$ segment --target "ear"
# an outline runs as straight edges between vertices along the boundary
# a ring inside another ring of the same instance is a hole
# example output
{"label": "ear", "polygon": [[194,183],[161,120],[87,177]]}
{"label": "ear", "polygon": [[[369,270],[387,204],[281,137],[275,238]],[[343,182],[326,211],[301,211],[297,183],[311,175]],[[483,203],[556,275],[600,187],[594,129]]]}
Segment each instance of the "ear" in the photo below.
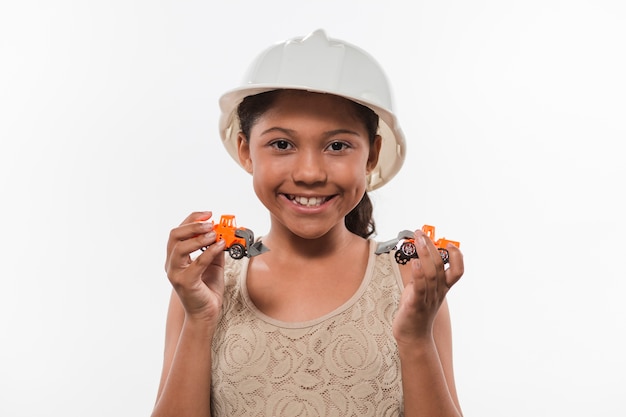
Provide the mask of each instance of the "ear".
{"label": "ear", "polygon": [[382,139],[380,135],[376,135],[373,142],[370,146],[370,148],[366,168],[366,174],[370,174],[372,170],[376,167],[379,157],[382,144]]}
{"label": "ear", "polygon": [[238,155],[240,163],[243,167],[248,173],[252,174],[253,170],[252,165],[252,161],[250,155],[250,149],[248,141],[244,134],[240,131],[237,138]]}

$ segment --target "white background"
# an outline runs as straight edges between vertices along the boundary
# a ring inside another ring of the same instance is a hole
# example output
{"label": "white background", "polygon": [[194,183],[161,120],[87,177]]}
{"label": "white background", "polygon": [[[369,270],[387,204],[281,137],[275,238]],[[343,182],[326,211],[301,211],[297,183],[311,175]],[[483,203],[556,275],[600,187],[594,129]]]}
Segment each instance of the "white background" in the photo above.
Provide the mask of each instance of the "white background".
{"label": "white background", "polygon": [[405,168],[389,185],[373,194],[380,240],[387,240],[403,229],[435,224],[439,236],[461,241],[467,273],[449,295],[453,318],[457,385],[465,416],[617,416],[626,408],[625,276],[623,266],[626,237],[623,144],[626,134],[626,8],[621,0],[431,1],[140,1],[4,1],[0,7],[0,281],[0,416],[45,416],[98,417],[150,415],[160,372],[169,284],[162,268],[168,231],[195,209],[237,214],[239,223],[261,234],[267,229],[267,216],[252,192],[249,177],[231,161],[217,139],[218,96],[237,84],[250,60],[269,44],[323,27],[331,37],[347,40],[368,50],[383,64],[393,84],[398,117],[409,142]]}

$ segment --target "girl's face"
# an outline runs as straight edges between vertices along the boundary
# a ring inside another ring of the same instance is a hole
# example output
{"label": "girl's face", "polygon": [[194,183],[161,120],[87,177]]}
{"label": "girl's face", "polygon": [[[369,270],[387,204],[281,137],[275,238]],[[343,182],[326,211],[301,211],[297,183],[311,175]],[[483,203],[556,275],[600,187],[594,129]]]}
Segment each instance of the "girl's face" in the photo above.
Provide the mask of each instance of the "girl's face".
{"label": "girl's face", "polygon": [[297,236],[309,239],[322,237],[332,230],[345,229],[344,218],[359,202],[366,190],[366,176],[376,164],[380,147],[380,136],[371,145],[364,123],[357,116],[353,105],[346,99],[331,95],[289,90],[279,94],[273,106],[260,117],[252,127],[248,142],[240,133],[239,142],[239,153],[242,164],[253,176],[253,183],[256,194],[272,215],[273,225],[281,225]]}

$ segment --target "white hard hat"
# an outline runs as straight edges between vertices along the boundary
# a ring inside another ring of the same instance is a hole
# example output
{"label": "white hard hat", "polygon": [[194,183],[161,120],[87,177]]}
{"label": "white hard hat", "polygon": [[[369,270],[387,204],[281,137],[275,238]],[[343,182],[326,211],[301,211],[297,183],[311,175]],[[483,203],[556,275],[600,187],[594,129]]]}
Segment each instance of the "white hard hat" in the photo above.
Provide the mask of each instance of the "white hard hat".
{"label": "white hard hat", "polygon": [[377,61],[365,51],[344,41],[328,38],[323,30],[318,30],[305,37],[297,37],[274,45],[265,50],[253,61],[245,75],[241,86],[225,93],[219,100],[221,115],[219,122],[220,135],[229,154],[239,163],[237,148],[237,136],[240,130],[237,114],[237,107],[245,97],[276,89],[295,89],[334,94],[357,102],[373,110],[380,117],[379,132],[382,138],[382,146],[378,164],[368,176],[368,190],[379,188],[390,180],[399,170],[403,163],[405,155],[405,143],[404,136],[393,113],[392,96],[388,79]]}

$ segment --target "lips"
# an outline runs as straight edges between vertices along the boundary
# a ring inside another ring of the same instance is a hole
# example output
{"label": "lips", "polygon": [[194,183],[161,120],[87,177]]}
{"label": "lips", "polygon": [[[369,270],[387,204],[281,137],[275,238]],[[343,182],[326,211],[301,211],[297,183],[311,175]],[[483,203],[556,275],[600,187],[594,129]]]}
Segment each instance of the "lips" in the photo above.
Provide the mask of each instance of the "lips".
{"label": "lips", "polygon": [[291,195],[285,195],[288,199],[296,204],[307,207],[316,207],[320,206],[327,201],[333,197],[311,197]]}

